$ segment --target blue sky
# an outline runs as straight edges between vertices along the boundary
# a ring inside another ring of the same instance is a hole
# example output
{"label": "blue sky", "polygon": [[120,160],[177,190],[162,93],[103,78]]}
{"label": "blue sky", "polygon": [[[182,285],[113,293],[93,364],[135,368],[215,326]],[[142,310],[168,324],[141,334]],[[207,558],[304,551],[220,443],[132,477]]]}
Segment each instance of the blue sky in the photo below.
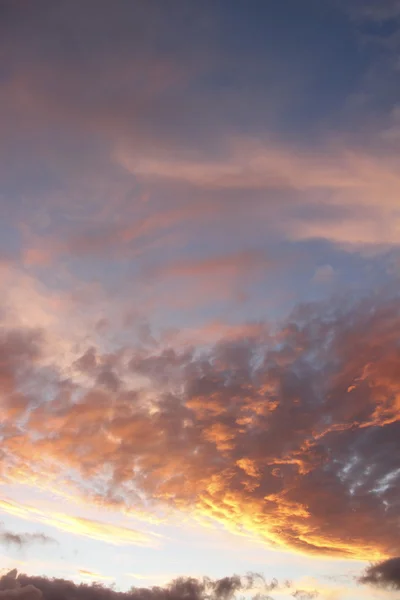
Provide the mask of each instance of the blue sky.
{"label": "blue sky", "polygon": [[275,597],[332,600],[391,597],[391,591],[358,585],[357,578],[370,562],[400,556],[398,524],[400,382],[398,377],[400,238],[400,3],[396,0],[135,0],[35,0],[3,0],[0,4],[0,273],[1,496],[0,534],[2,569],[82,581],[98,580],[121,589],[163,584],[177,576],[223,577],[252,571],[293,584],[276,588]]}

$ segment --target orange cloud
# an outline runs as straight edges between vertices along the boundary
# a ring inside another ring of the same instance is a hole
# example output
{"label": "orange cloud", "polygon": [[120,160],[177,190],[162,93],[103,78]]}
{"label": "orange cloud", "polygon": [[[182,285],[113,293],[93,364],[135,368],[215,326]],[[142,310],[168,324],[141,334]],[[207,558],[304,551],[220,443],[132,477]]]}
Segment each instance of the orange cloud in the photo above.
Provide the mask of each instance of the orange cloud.
{"label": "orange cloud", "polygon": [[80,517],[73,516],[57,512],[47,512],[33,506],[22,504],[15,501],[0,499],[0,510],[21,518],[31,521],[36,521],[66,532],[117,545],[150,545],[154,544],[154,538],[146,534],[127,527],[123,527],[112,524]]}
{"label": "orange cloud", "polygon": [[[142,505],[168,507],[222,523],[239,535],[253,535],[269,544],[280,545],[302,552],[360,558],[377,558],[398,552],[397,524],[397,482],[400,466],[396,450],[400,423],[400,380],[397,366],[399,360],[400,314],[396,297],[377,303],[377,296],[352,307],[300,308],[279,332],[269,332],[265,326],[251,336],[225,338],[206,350],[172,348],[140,351],[126,348],[105,360],[98,351],[83,388],[78,378],[74,383],[74,396],[62,394],[62,380],[54,382],[56,393],[44,402],[38,394],[21,405],[21,415],[12,435],[6,435],[3,444],[2,477],[26,478],[27,473],[53,483],[60,474],[74,472],[74,480],[104,491],[103,501],[140,510]],[[2,501],[2,508],[21,517],[34,519],[66,531],[117,544],[150,544],[154,537],[130,529],[57,513],[46,514],[40,510]],[[12,376],[10,385],[18,385],[20,360],[35,372],[41,368],[26,350],[30,343],[20,334],[9,369]],[[111,363],[118,385],[104,386],[102,372]],[[147,390],[128,387],[134,376],[147,377]],[[14,421],[6,414],[4,426],[9,428]],[[24,375],[29,382],[32,375],[28,368]]]}

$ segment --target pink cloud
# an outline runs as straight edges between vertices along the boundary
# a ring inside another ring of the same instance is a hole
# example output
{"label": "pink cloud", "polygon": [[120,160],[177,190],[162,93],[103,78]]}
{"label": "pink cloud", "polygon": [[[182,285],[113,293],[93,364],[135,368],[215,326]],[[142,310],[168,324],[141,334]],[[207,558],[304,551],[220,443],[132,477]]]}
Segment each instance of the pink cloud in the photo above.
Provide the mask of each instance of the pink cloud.
{"label": "pink cloud", "polygon": [[[298,551],[355,558],[377,558],[398,552],[396,488],[395,481],[399,467],[396,449],[399,422],[398,339],[400,324],[396,297],[379,303],[376,296],[348,308],[333,306],[326,311],[315,306],[303,307],[276,333],[262,326],[235,331],[225,327],[226,336],[207,349],[197,344],[191,348],[157,345],[151,349],[128,347],[109,354],[96,349],[96,360],[91,362],[84,381],[79,370],[71,369],[68,389],[61,369],[58,380],[55,361],[52,396],[44,402],[38,387],[21,404],[17,422],[14,413],[7,414],[3,426],[14,426],[13,434],[4,436],[3,476],[26,480],[56,481],[59,474],[75,472],[74,480],[104,491],[104,502],[122,499],[128,508],[138,501],[135,489],[149,506],[165,506],[222,523],[231,531],[242,532]],[[0,342],[10,376],[5,394],[21,393],[40,376],[41,367],[28,339],[22,330],[13,344],[4,335]],[[86,523],[67,523],[69,530],[86,528]],[[37,342],[40,353],[44,353],[45,338]],[[210,325],[211,335],[218,337],[218,326]],[[118,386],[110,385],[105,375],[118,382]]]}

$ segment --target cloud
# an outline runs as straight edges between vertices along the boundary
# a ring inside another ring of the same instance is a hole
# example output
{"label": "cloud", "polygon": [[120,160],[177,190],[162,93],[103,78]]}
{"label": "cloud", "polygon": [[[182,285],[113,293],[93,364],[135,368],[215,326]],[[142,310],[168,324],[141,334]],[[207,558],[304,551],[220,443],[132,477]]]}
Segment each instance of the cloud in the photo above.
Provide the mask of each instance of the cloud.
{"label": "cloud", "polygon": [[317,591],[297,590],[291,595],[298,600],[313,600],[319,596],[319,592]]}
{"label": "cloud", "polygon": [[[223,239],[230,243],[239,236],[248,247],[269,237],[289,241],[322,239],[357,250],[365,246],[386,247],[399,244],[399,220],[397,200],[400,187],[398,148],[382,137],[388,133],[383,128],[377,138],[361,146],[357,139],[336,141],[328,137],[312,149],[261,139],[223,137],[224,152],[219,156],[210,158],[209,153],[188,154],[184,147],[172,156],[168,149],[158,151],[139,149],[117,149],[115,159],[130,181],[134,177],[140,187],[151,191],[152,200],[143,207],[139,202],[130,205],[120,200],[130,194],[129,182],[121,184],[121,190],[109,192],[115,199],[115,212],[111,214],[108,204],[100,199],[85,218],[71,220],[67,207],[64,218],[54,221],[51,231],[37,233],[35,229],[25,236],[21,259],[27,267],[48,266],[56,261],[105,257],[113,261],[146,255],[166,243],[170,245],[206,241],[214,255],[208,259],[189,260],[180,258],[157,273],[177,277],[201,275],[206,268],[213,274],[219,269],[226,272],[228,257],[222,257],[213,249]],[[262,257],[234,249],[232,253],[243,267],[262,266]]]}
{"label": "cloud", "polygon": [[109,523],[105,523],[85,518],[73,517],[63,514],[54,513],[49,516],[47,522],[51,525],[67,532],[118,545],[151,545],[156,542],[151,536],[128,527],[123,527]]}
{"label": "cloud", "polygon": [[[269,65],[272,81],[264,80],[265,56],[290,56],[294,64],[305,55],[282,36],[282,51],[252,53],[245,19],[235,19],[236,43],[243,43],[245,62],[238,61],[232,73],[232,40],[217,9],[186,7],[183,15],[175,7],[167,12],[163,6],[122,6],[112,12],[107,4],[80,6],[76,1],[57,9],[42,3],[33,10],[8,1],[7,14],[1,25],[1,48],[7,62],[7,77],[2,78],[3,107],[2,176],[6,192],[2,203],[20,230],[24,222],[29,230],[20,253],[27,267],[47,266],[55,260],[104,256],[112,260],[135,256],[173,228],[191,228],[187,235],[203,242],[217,214],[232,237],[245,214],[245,221],[292,240],[320,237],[344,244],[399,243],[397,205],[399,185],[397,152],[377,138],[364,145],[349,136],[338,142],[329,132],[312,147],[279,141],[274,116],[290,98],[288,114],[296,110],[302,90],[307,90],[305,107],[314,101],[313,92],[291,64],[287,74],[278,61]],[[336,31],[315,39],[310,34],[320,28],[320,11],[304,9],[317,24],[305,36],[308,60],[313,63],[308,47],[313,38],[319,57],[324,45],[327,57],[335,56],[339,37]],[[359,2],[370,11],[395,13],[397,2]],[[64,22],[66,39],[75,39],[74,51],[67,42],[53,38],[60,19]],[[321,103],[321,90],[327,88],[327,103],[332,111],[332,83],[318,86],[316,95]],[[279,89],[284,78],[284,94],[277,92],[276,107],[271,109],[271,89]],[[332,77],[332,71],[319,59],[314,69]],[[264,26],[281,26],[274,9]],[[282,139],[286,139],[285,116],[281,114]],[[233,88],[214,84],[221,80],[232,81]],[[338,58],[337,65],[342,85],[343,61]],[[270,131],[265,131],[266,114],[270,114]],[[164,40],[162,53],[154,40]],[[298,93],[286,93],[293,84]],[[150,197],[150,203],[139,202],[142,197]],[[13,203],[14,195],[24,200]],[[307,64],[307,75],[314,70]]]}
{"label": "cloud", "polygon": [[[397,197],[400,186],[397,159],[393,159],[391,147],[375,149],[376,141],[365,148],[347,141],[332,143],[328,140],[319,147],[305,152],[302,148],[259,140],[243,139],[225,140],[225,155],[212,160],[189,158],[173,158],[145,159],[134,155],[130,159],[124,152],[120,156],[121,163],[138,176],[146,179],[159,178],[166,182],[179,182],[217,194],[241,192],[255,198],[252,205],[254,211],[262,208],[265,221],[274,223],[273,232],[277,227],[281,235],[293,239],[305,239],[322,238],[341,244],[360,245],[367,244],[399,244],[398,231]],[[231,221],[227,203],[223,201],[221,209]],[[257,192],[265,192],[258,207]],[[285,196],[277,207],[276,198],[280,194]],[[246,213],[240,215],[241,220],[246,220]]]}
{"label": "cloud", "polygon": [[231,255],[223,256],[214,256],[209,258],[190,260],[187,259],[178,261],[155,270],[155,274],[166,277],[191,278],[201,277],[220,276],[235,274],[241,271],[251,271],[256,268],[268,267],[269,263],[268,259],[260,253],[252,252],[242,252]]}
{"label": "cloud", "polygon": [[[246,22],[241,18],[244,8],[239,5],[228,13],[236,16],[228,28],[226,21],[226,7],[188,6],[182,11],[175,5],[168,12],[162,4],[140,5],[124,5],[113,11],[105,0],[98,4],[87,3],[84,7],[74,1],[60,8],[41,3],[34,10],[7,2],[7,19],[2,21],[1,38],[9,74],[4,83],[5,95],[4,112],[20,125],[32,154],[46,146],[59,178],[63,159],[70,172],[82,162],[93,167],[93,155],[102,154],[97,147],[103,145],[103,154],[107,154],[110,138],[127,139],[143,151],[156,146],[171,149],[180,146],[213,148],[213,142],[221,131],[235,124],[235,129],[247,128],[258,131],[265,121],[272,126],[276,114],[283,120],[283,108],[294,107],[316,92],[315,82],[304,90],[305,71],[310,62],[325,83],[338,74],[338,63],[331,58],[338,46],[337,31],[326,31],[323,41],[317,31],[328,21],[307,5],[301,12],[293,2],[290,10],[298,16],[309,15],[306,19],[297,18],[300,29],[308,34],[308,43],[299,50],[284,27],[280,10],[268,10],[269,22],[264,24],[268,31],[278,28],[283,31],[282,39],[275,39],[282,60],[269,55],[273,47],[254,21]],[[306,49],[310,43],[329,64],[329,79],[321,65]],[[319,86],[319,103],[333,94],[333,86]],[[56,40],[53,33],[61,18],[64,24],[66,38]],[[339,97],[346,77],[347,65],[340,64],[341,83]],[[240,44],[239,58],[233,66],[231,57]],[[15,132],[5,117],[8,135]],[[262,52],[254,51],[254,44],[261,44]],[[30,126],[37,132],[33,143]],[[216,85],[216,78],[221,78],[226,84]],[[74,49],[66,42],[74,40]],[[309,28],[309,18],[316,26]],[[82,150],[75,138],[83,142]],[[162,49],[155,41],[162,40]],[[32,169],[26,167],[27,177]],[[265,70],[267,56],[268,76]],[[13,158],[19,158],[15,149]]]}
{"label": "cloud", "polygon": [[12,532],[5,530],[0,530],[0,543],[9,546],[15,546],[20,549],[24,547],[29,546],[36,543],[41,544],[51,544],[58,543],[53,538],[46,535],[42,533],[18,533]]}
{"label": "cloud", "polygon": [[[341,298],[340,302],[299,306],[279,329],[259,326],[251,335],[228,337],[204,349],[164,347],[159,340],[150,347],[125,347],[103,356],[98,348],[83,384],[80,373],[72,371],[69,387],[54,369],[49,395],[44,402],[40,389],[22,398],[18,422],[11,413],[3,421],[3,477],[26,478],[27,474],[54,485],[60,475],[74,472],[74,482],[90,500],[91,491],[105,503],[147,512],[165,507],[213,519],[239,535],[255,535],[266,542],[301,552],[377,560],[399,552],[397,491],[400,466],[397,449],[399,436],[398,349],[400,318],[398,297],[382,294],[358,300]],[[149,544],[154,536],[108,524],[2,501],[3,510],[74,533],[118,544]],[[8,394],[11,398],[22,384],[26,386],[42,369],[19,342],[17,359],[9,360]],[[104,385],[103,366],[112,371],[115,385]],[[20,331],[15,340],[31,339]]]}
{"label": "cloud", "polygon": [[[329,599],[342,597],[342,593],[346,593],[345,588],[322,587],[319,591],[311,589],[298,589],[295,583],[288,581],[280,582],[276,579],[266,580],[263,575],[255,573],[248,573],[243,576],[234,575],[217,579],[212,579],[208,577],[197,577],[179,576],[162,585],[147,587],[132,587],[126,592],[116,591],[115,585],[108,587],[103,582],[113,578],[85,569],[79,569],[79,576],[85,580],[94,580],[89,583],[84,582],[78,584],[68,580],[22,574],[15,569],[0,578],[0,589],[6,598],[21,596],[27,596],[35,590],[35,598],[66,600],[72,596],[78,600],[85,600],[89,597],[94,600],[232,600],[243,596],[256,600],[272,600],[283,595],[289,595],[298,600],[312,600],[319,597]],[[358,590],[359,597],[362,592]],[[6,595],[11,591],[10,597]]]}
{"label": "cloud", "polygon": [[221,340],[240,340],[244,338],[258,338],[267,330],[264,323],[229,324],[223,321],[214,320],[196,328],[182,328],[163,335],[166,342],[178,347],[182,344],[184,346],[190,346],[206,344],[214,344]]}
{"label": "cloud", "polygon": [[221,300],[241,304],[250,294],[249,288],[253,284],[262,281],[283,264],[284,260],[269,259],[263,251],[248,251],[220,254],[214,253],[206,257],[179,259],[162,264],[151,266],[143,270],[143,280],[153,286],[155,296],[162,295],[163,301],[163,307],[168,306],[183,308],[192,308],[217,302]]}
{"label": "cloud", "polygon": [[85,578],[95,579],[93,580],[98,581],[104,580],[106,581],[108,580],[112,580],[113,578],[108,576],[102,575],[96,572],[85,569],[79,569],[79,574]]}
{"label": "cloud", "polygon": [[[194,6],[165,10],[161,3],[126,3],[114,11],[105,0],[56,4],[42,0],[32,6],[6,0],[0,27],[0,48],[6,64],[1,80],[2,99],[0,155],[3,212],[10,216],[11,247],[27,269],[55,267],[42,275],[56,287],[87,295],[91,319],[105,322],[101,307],[120,312],[97,287],[82,292],[68,269],[77,269],[85,281],[93,276],[149,313],[158,302],[163,309],[244,297],[240,280],[271,265],[251,249],[267,239],[295,242],[321,238],[349,247],[399,245],[399,178],[398,141],[388,135],[387,113],[374,131],[332,135],[333,126],[319,137],[305,125],[318,97],[323,123],[322,95],[326,91],[329,105],[344,104],[346,89],[336,104],[333,65],[343,82],[348,60],[326,61],[344,41],[336,27],[327,27],[303,2],[297,22],[306,44],[294,44],[286,16],[280,29],[278,5],[262,23],[278,33],[254,38],[236,7],[229,16]],[[186,325],[174,333],[148,335],[148,346],[129,332],[92,335],[80,312],[82,305],[57,292],[49,294],[22,269],[15,269],[4,251],[0,343],[1,438],[0,475],[2,482],[29,481],[44,485],[70,477],[86,498],[148,513],[161,507],[214,519],[239,535],[256,535],[266,543],[318,554],[375,558],[397,555],[399,453],[398,298],[371,298],[364,302],[301,307],[278,328],[256,323],[228,325],[213,314],[203,327]],[[3,510],[68,532],[118,544],[151,544],[155,536],[129,528],[2,501]],[[368,18],[379,19],[398,15],[398,1],[354,2]],[[161,288],[148,290],[139,276],[154,259],[153,251],[165,261],[155,274]],[[286,116],[298,115],[299,135],[287,136]],[[165,239],[185,242],[185,257],[174,255]],[[314,281],[327,282],[333,273],[327,264],[316,272]],[[287,140],[301,138],[300,126],[306,130],[308,139],[296,144]],[[361,73],[351,72],[352,94]],[[207,258],[194,256],[198,247],[207,248]],[[304,73],[317,79],[317,94]],[[177,279],[188,289],[172,288]],[[275,46],[263,45],[273,37]]]}
{"label": "cloud", "polygon": [[42,596],[42,592],[36,587],[30,583],[25,585],[21,585],[17,578],[18,574],[16,568],[1,577],[0,580],[0,597],[4,600],[41,600]]}
{"label": "cloud", "polygon": [[[156,538],[150,534],[145,533],[128,527],[124,527],[87,518],[73,516],[53,511],[46,511],[36,507],[9,500],[0,499],[0,510],[30,521],[36,521],[66,532],[117,545],[154,545],[156,542]],[[27,537],[27,541],[41,541],[41,534],[37,534],[37,540],[34,533],[32,538]],[[14,540],[8,539],[9,544]]]}
{"label": "cloud", "polygon": [[335,271],[331,265],[323,265],[316,268],[314,275],[312,279],[313,282],[319,284],[331,284],[334,280],[336,275]]}
{"label": "cloud", "polygon": [[400,557],[395,557],[372,565],[367,568],[364,574],[360,577],[358,581],[363,584],[368,584],[382,588],[394,590],[400,590]]}
{"label": "cloud", "polygon": [[238,188],[243,190],[260,189],[275,189],[286,187],[298,190],[326,189],[341,190],[348,188],[356,188],[362,185],[361,174],[352,162],[357,156],[338,155],[333,161],[315,152],[305,154],[297,152],[295,148],[273,145],[266,141],[246,139],[226,140],[226,158],[210,161],[204,161],[192,159],[170,160],[162,157],[158,160],[132,158],[131,168],[127,159],[121,158],[122,163],[139,176],[177,180],[213,190]]}
{"label": "cloud", "polygon": [[201,203],[193,202],[184,202],[168,203],[163,209],[154,206],[148,207],[147,211],[135,211],[130,208],[125,208],[117,218],[111,219],[107,211],[97,219],[90,219],[75,223],[73,228],[68,228],[57,235],[51,234],[37,238],[28,235],[26,245],[22,252],[22,262],[28,266],[45,266],[64,258],[93,258],[105,256],[119,260],[129,257],[139,256],[147,251],[158,248],[163,239],[171,241],[173,233],[178,237],[180,228],[189,227],[195,223],[199,224],[208,222],[216,213],[221,212],[214,202],[206,201]]}
{"label": "cloud", "polygon": [[[279,586],[276,580],[268,584],[261,575],[248,574],[242,577],[235,575],[214,580],[209,578],[178,577],[162,587],[158,586],[147,588],[132,587],[128,592],[118,592],[97,583],[88,584],[84,583],[78,584],[62,579],[51,579],[20,574],[15,569],[0,578],[0,596],[8,600],[12,598],[35,598],[66,600],[72,596],[78,600],[84,600],[88,598],[98,600],[233,600],[238,592],[247,592],[257,585],[257,589],[262,592],[267,592],[278,588]],[[79,573],[94,579],[98,574],[83,569]],[[100,574],[99,579],[105,579]],[[270,596],[262,596],[266,599]]]}

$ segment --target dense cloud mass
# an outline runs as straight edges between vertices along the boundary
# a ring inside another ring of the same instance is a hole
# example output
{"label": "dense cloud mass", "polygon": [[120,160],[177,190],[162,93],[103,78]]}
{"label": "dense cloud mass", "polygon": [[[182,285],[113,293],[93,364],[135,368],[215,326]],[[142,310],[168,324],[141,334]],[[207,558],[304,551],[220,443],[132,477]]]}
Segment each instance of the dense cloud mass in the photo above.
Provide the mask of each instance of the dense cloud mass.
{"label": "dense cloud mass", "polygon": [[89,491],[83,482],[90,482],[99,502],[139,509],[170,506],[221,522],[235,532],[249,531],[269,542],[305,552],[372,559],[399,553],[399,493],[400,457],[399,402],[400,312],[398,298],[372,298],[357,302],[299,307],[279,330],[273,331],[262,325],[246,338],[222,341],[211,348],[177,348],[155,345],[120,349],[107,354],[90,347],[68,369],[68,376],[55,364],[42,366],[43,334],[27,330],[3,331],[1,338],[1,374],[3,393],[2,476],[54,478],[68,468],[82,478],[82,490]]}
{"label": "dense cloud mass", "polygon": [[[127,592],[119,592],[98,583],[86,584],[77,584],[71,581],[62,579],[49,579],[45,577],[30,576],[23,574],[18,574],[16,569],[3,576],[0,580],[0,598],[7,600],[17,599],[28,600],[69,600],[73,598],[77,600],[232,600],[238,592],[248,593],[257,581],[258,588],[263,593],[256,596],[261,600],[273,600],[268,594],[270,590],[279,589],[278,581],[274,580],[270,583],[266,582],[261,575],[249,575],[242,577],[236,575],[214,580],[208,578],[198,579],[190,577],[182,577],[174,580],[164,587],[138,588],[134,587]],[[288,588],[288,583],[283,586]]]}
{"label": "dense cloud mass", "polygon": [[[275,578],[268,582],[261,574],[249,573],[244,576],[233,575],[219,579],[184,577],[174,579],[164,586],[140,587],[132,587],[129,591],[123,592],[117,591],[114,586],[110,587],[98,582],[78,584],[70,580],[27,575],[15,569],[0,577],[0,598],[7,600],[17,599],[28,600],[90,600],[235,600],[238,596],[260,600],[275,600],[270,594],[276,592],[278,595],[285,592],[297,600],[316,600],[320,595],[317,590],[307,589],[298,589],[289,581],[279,582]],[[375,585],[393,590],[400,589],[399,578],[399,559],[395,558],[369,568],[359,580],[359,583]]]}
{"label": "dense cloud mass", "polygon": [[26,600],[39,600],[43,597],[40,589],[39,589],[31,583],[21,584],[18,578],[17,570],[15,569],[0,578],[0,597],[4,600],[11,600],[15,599]]}
{"label": "dense cloud mass", "polygon": [[371,565],[359,579],[360,583],[369,584],[383,588],[395,590],[400,590],[400,557],[395,557],[379,563]]}

